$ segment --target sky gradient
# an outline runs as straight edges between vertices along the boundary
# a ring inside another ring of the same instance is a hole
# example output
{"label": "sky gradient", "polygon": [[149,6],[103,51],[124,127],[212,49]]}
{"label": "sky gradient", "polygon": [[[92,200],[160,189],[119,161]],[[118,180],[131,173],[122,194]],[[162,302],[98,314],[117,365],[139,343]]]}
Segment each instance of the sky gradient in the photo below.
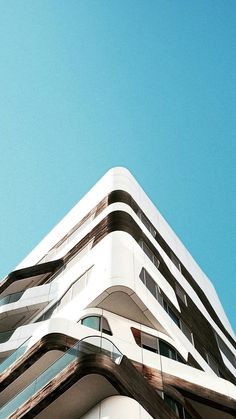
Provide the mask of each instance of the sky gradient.
{"label": "sky gradient", "polygon": [[236,70],[236,1],[184,0],[179,1],[165,0],[96,0],[43,0],[39,1],[1,0],[0,5],[0,133],[1,155],[0,274],[2,278],[9,273],[110,167],[125,166],[130,170],[215,286],[226,312],[235,330],[236,326],[235,306],[236,238]]}

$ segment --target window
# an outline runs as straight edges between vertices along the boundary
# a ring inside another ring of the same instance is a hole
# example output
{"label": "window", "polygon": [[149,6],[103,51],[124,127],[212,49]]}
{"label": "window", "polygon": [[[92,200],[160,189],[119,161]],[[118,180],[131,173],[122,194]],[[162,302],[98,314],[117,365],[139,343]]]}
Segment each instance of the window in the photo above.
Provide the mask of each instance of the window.
{"label": "window", "polygon": [[164,400],[169,407],[173,410],[177,417],[177,418],[182,419],[192,419],[192,417],[187,411],[181,404],[181,403],[174,399],[168,395],[164,394]]}
{"label": "window", "polygon": [[166,312],[168,313],[171,318],[175,323],[182,331],[191,343],[194,345],[193,333],[183,320],[178,317],[175,313],[170,307],[167,303],[167,302],[163,300],[163,306]]}
{"label": "window", "polygon": [[218,365],[212,356],[207,351],[206,354],[206,358],[207,362],[213,371],[219,376],[219,370]]}
{"label": "window", "polygon": [[139,276],[141,280],[154,297],[163,307],[170,317],[174,322],[182,331],[191,343],[194,345],[193,333],[192,332],[182,319],[180,319],[178,315],[174,312],[170,306],[165,300],[162,295],[158,286],[153,279],[149,273],[143,268],[142,269]]}
{"label": "window", "polygon": [[181,329],[185,335],[192,344],[194,344],[193,335],[193,334],[188,326],[184,323],[182,319],[181,318],[180,324],[181,322],[180,327]]}
{"label": "window", "polygon": [[172,348],[166,342],[162,341],[160,341],[160,354],[171,359],[172,359],[176,360],[177,356],[176,351]]}
{"label": "window", "polygon": [[184,419],[184,415],[183,406],[178,402],[171,397],[165,394],[164,395],[164,399],[165,401],[168,405],[175,413],[178,419]]}
{"label": "window", "polygon": [[96,316],[89,316],[91,317],[87,317],[83,319],[82,318],[81,324],[83,324],[85,326],[89,327],[98,331],[100,331],[100,317]]}
{"label": "window", "polygon": [[82,286],[83,288],[84,284],[84,281],[87,281],[90,274],[92,268],[90,268],[83,274],[72,284],[70,286],[58,301],[41,315],[35,322],[39,322],[50,318],[55,311],[55,313],[59,310],[66,304],[72,300],[79,292]]}
{"label": "window", "polygon": [[175,287],[176,288],[176,292],[177,296],[181,299],[183,303],[187,306],[187,297],[183,289],[176,284]]}
{"label": "window", "polygon": [[140,276],[141,281],[142,281],[147,288],[152,294],[157,301],[161,304],[163,304],[163,299],[158,286],[154,280],[148,272],[143,268],[141,271]]}
{"label": "window", "polygon": [[179,362],[185,363],[184,359],[181,356],[171,345],[164,341],[159,339],[156,337],[147,333],[141,331],[137,329],[132,327],[131,330],[136,343],[138,346],[142,347],[142,348],[161,355],[169,358]]}
{"label": "window", "polygon": [[102,332],[107,334],[112,335],[111,329],[110,328],[108,322],[105,317],[103,317],[101,318],[102,326]]}
{"label": "window", "polygon": [[139,243],[141,248],[142,248],[144,252],[156,267],[159,268],[160,262],[154,254],[143,240],[142,239]]}
{"label": "window", "polygon": [[156,299],[157,298],[156,295],[157,297],[157,292],[156,288],[157,290],[156,284],[153,280],[150,275],[146,275],[146,286],[148,289]]}
{"label": "window", "polygon": [[165,310],[169,315],[171,318],[180,329],[180,320],[179,318],[170,307],[166,302],[167,301],[163,301],[163,305]]}
{"label": "window", "polygon": [[220,349],[232,365],[236,368],[236,357],[234,355],[225,343],[218,334],[215,333],[217,342],[218,344],[219,349]]}
{"label": "window", "polygon": [[171,250],[170,257],[171,259],[174,264],[181,273],[181,264],[180,262],[173,252]]}
{"label": "window", "polygon": [[154,228],[142,212],[140,209],[137,214],[140,219],[144,225],[152,235],[154,238],[156,235],[156,230]]}
{"label": "window", "polygon": [[159,345],[160,355],[164,356],[177,361],[180,362],[184,363],[184,361],[183,359],[173,347],[166,342],[161,340],[159,340]]}
{"label": "window", "polygon": [[109,335],[112,335],[112,333],[108,323],[106,319],[102,316],[90,316],[86,317],[81,320],[81,324],[90,328],[100,331]]}
{"label": "window", "polygon": [[141,332],[141,347],[148,350],[153,352],[158,353],[158,340],[156,337],[143,332]]}

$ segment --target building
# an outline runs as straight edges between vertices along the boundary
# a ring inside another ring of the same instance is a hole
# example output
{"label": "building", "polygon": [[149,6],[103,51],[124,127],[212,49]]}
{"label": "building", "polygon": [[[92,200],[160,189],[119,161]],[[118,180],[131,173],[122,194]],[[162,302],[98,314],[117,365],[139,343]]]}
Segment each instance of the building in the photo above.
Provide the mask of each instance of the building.
{"label": "building", "polygon": [[1,405],[0,418],[40,418],[127,419],[149,418],[170,419],[174,418],[189,419],[227,419],[236,417],[236,363],[235,337],[213,286],[129,172],[121,167],[110,170],[21,263],[18,267],[1,282],[0,289],[0,401]]}

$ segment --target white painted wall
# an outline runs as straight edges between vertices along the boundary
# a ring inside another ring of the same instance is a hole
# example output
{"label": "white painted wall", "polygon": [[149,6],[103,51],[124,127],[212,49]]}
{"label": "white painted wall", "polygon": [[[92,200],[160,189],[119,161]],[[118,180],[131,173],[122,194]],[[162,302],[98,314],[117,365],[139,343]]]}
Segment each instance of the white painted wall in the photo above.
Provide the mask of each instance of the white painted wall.
{"label": "white painted wall", "polygon": [[118,396],[112,396],[105,399],[97,405],[84,415],[80,418],[83,419],[143,419],[150,419],[152,418],[146,410],[135,400],[125,396],[116,395]]}

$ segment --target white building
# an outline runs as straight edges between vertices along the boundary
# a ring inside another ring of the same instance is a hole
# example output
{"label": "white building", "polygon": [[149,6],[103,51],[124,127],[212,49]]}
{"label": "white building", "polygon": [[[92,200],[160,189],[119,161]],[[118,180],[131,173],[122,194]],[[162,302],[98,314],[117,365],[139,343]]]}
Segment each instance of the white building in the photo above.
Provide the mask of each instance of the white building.
{"label": "white building", "polygon": [[236,362],[235,337],[213,286],[130,173],[125,168],[115,168],[110,170],[21,263],[14,272],[10,273],[0,284],[0,406],[0,418],[43,418],[124,419],[153,418],[209,419],[213,418],[226,419],[236,417]]}

